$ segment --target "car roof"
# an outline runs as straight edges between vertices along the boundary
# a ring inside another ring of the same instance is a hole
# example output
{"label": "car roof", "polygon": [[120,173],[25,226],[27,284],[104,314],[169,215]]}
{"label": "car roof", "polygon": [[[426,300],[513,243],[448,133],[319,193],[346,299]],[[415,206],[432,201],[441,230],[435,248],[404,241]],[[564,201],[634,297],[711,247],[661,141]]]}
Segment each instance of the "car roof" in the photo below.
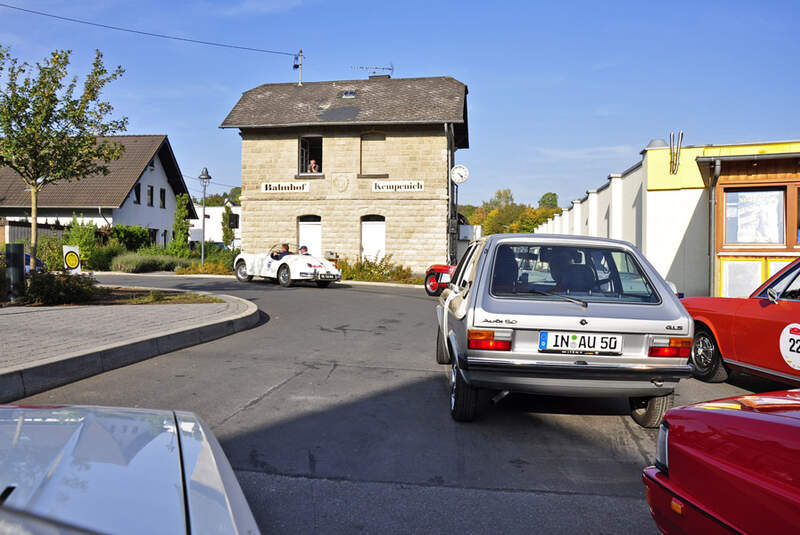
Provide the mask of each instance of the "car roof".
{"label": "car roof", "polygon": [[557,234],[527,233],[507,233],[503,234],[492,234],[484,238],[488,243],[493,244],[502,241],[512,240],[517,241],[524,242],[545,243],[549,245],[556,245],[561,244],[575,246],[592,246],[609,245],[631,249],[636,248],[633,244],[624,240],[587,236],[581,236]]}

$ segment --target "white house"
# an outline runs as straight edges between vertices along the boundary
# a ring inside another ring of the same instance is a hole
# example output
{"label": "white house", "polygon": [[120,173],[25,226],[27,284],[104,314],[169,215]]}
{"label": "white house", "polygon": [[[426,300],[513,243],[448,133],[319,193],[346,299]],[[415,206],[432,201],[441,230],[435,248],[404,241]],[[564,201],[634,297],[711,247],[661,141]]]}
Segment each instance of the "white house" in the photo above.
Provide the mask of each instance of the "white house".
{"label": "white house", "polygon": [[[205,211],[206,218],[205,235],[205,241],[218,242],[223,242],[222,235],[222,219],[225,208],[224,206],[206,206]],[[241,212],[241,207],[228,203],[231,208],[232,214],[230,225],[234,232],[233,248],[240,247],[241,241],[241,232],[239,223]],[[195,219],[190,219],[190,240],[194,242],[198,242],[202,241],[202,220],[200,219],[202,212],[202,207],[198,204],[195,208],[199,217]]]}
{"label": "white house", "polygon": [[[125,149],[120,159],[107,164],[110,174],[93,176],[68,182],[64,181],[49,184],[42,189],[39,196],[37,222],[43,223],[69,224],[75,214],[82,222],[93,222],[99,227],[116,224],[137,225],[149,229],[152,244],[166,245],[172,238],[172,228],[176,206],[176,196],[188,191],[166,135],[122,135],[102,139],[121,143]],[[14,170],[0,167],[0,217],[13,221],[30,221],[30,193],[22,179]],[[189,206],[189,218],[198,217],[191,202]]]}

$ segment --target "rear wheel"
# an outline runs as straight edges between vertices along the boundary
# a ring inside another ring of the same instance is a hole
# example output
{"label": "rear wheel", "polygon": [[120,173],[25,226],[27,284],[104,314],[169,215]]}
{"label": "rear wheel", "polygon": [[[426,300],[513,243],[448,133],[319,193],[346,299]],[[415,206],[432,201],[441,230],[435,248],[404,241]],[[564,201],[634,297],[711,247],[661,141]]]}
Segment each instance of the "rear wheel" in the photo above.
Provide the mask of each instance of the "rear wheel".
{"label": "rear wheel", "polygon": [[239,282],[247,282],[251,281],[253,277],[247,274],[246,264],[243,260],[237,263],[235,270],[236,277]]}
{"label": "rear wheel", "polygon": [[427,272],[425,279],[425,287],[426,293],[430,296],[437,296],[441,294],[442,290],[438,282],[437,272],[431,270]]}
{"label": "rear wheel", "polygon": [[288,287],[292,286],[292,281],[288,265],[284,264],[279,269],[277,275],[277,279],[280,285],[284,287]]}
{"label": "rear wheel", "polygon": [[453,419],[460,422],[469,422],[475,419],[477,404],[477,390],[473,387],[465,382],[455,362],[451,365],[450,378],[450,412]]}
{"label": "rear wheel", "polygon": [[691,352],[691,359],[693,366],[693,376],[701,381],[714,383],[725,381],[728,377],[728,372],[723,363],[720,351],[713,334],[706,327],[698,327],[695,334]]}
{"label": "rear wheel", "polygon": [[451,364],[451,358],[449,353],[443,345],[442,334],[441,329],[437,329],[436,352],[436,362],[442,365]]}
{"label": "rear wheel", "polygon": [[665,413],[673,406],[674,400],[674,393],[668,394],[670,395],[646,398],[630,398],[631,415],[635,422],[644,428],[655,428],[659,426]]}
{"label": "rear wheel", "polygon": [[316,281],[316,285],[320,288],[326,288],[331,285],[331,281]]}

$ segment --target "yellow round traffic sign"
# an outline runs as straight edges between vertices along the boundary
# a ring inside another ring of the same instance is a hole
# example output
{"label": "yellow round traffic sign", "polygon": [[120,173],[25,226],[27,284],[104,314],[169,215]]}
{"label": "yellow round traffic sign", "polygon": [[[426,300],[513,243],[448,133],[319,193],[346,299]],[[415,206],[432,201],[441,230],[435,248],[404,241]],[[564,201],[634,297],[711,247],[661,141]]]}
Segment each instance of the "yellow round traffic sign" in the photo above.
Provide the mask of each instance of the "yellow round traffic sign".
{"label": "yellow round traffic sign", "polygon": [[78,268],[80,261],[79,255],[74,251],[68,251],[65,255],[64,259],[66,267],[71,270]]}

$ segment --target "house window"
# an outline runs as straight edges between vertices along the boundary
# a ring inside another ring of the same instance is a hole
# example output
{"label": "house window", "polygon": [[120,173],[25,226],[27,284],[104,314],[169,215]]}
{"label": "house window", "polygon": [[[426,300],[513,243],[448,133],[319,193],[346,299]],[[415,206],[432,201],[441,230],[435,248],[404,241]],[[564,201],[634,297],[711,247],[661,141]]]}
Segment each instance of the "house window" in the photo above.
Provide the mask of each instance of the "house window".
{"label": "house window", "polygon": [[385,134],[373,132],[366,133],[361,136],[361,165],[360,174],[373,176],[386,174],[385,153]]}
{"label": "house window", "polygon": [[166,191],[164,188],[160,188],[160,208],[164,209],[165,207],[166,209]]}
{"label": "house window", "polygon": [[152,186],[147,186],[147,206],[148,206],[152,207],[154,202],[154,187]]}
{"label": "house window", "polygon": [[238,229],[239,227],[239,214],[231,213],[229,217],[229,228],[234,229]]}
{"label": "house window", "polygon": [[725,244],[785,244],[784,230],[785,226],[784,189],[730,190],[725,190]]}
{"label": "house window", "polygon": [[321,174],[323,170],[322,137],[318,136],[310,136],[299,138],[299,163],[298,174]]}
{"label": "house window", "polygon": [[141,204],[141,184],[137,182],[134,186],[133,191],[133,203],[136,204]]}
{"label": "house window", "polygon": [[158,238],[158,229],[156,229],[148,228],[149,236],[149,242],[151,245],[155,245]]}

